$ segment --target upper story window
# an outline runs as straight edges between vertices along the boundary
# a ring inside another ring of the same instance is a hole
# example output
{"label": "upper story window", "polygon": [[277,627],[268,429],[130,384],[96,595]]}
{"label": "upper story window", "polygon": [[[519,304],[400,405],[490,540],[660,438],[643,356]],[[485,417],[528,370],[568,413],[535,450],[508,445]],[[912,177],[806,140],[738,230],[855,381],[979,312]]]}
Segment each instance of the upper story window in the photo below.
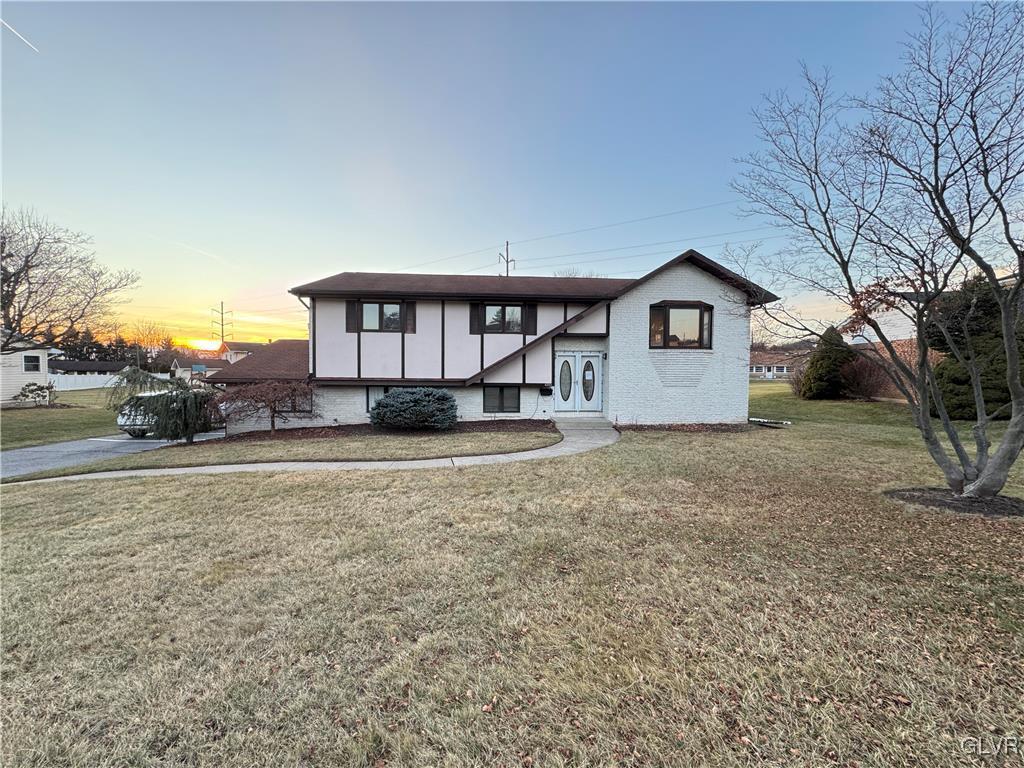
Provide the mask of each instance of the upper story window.
{"label": "upper story window", "polygon": [[661,302],[650,307],[650,327],[649,348],[686,349],[712,349],[712,328],[713,306],[702,302]]}
{"label": "upper story window", "polygon": [[537,335],[537,305],[532,303],[498,304],[472,302],[470,306],[469,319],[469,333],[475,335],[483,333]]}
{"label": "upper story window", "polygon": [[485,305],[484,312],[484,333],[523,333],[523,307],[519,305]]}
{"label": "upper story window", "polygon": [[348,301],[346,331],[352,333],[359,331],[368,332],[396,332],[415,333],[416,317],[416,303],[412,301],[397,302]]}
{"label": "upper story window", "polygon": [[41,368],[41,355],[27,355],[27,354],[23,356],[23,368],[24,372],[40,372]]}

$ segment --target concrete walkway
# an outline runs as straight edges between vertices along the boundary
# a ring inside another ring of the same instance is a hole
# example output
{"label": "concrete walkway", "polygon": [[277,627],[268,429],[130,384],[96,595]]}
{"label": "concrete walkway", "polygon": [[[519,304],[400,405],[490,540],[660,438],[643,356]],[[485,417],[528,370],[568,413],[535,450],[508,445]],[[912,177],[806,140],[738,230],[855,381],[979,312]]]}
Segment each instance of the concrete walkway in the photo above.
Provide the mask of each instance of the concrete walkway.
{"label": "concrete walkway", "polygon": [[506,463],[553,458],[582,453],[616,443],[620,435],[608,422],[595,419],[559,421],[557,425],[563,436],[563,440],[551,446],[532,450],[504,454],[416,460],[339,462],[319,461],[272,462],[155,469],[121,470],[72,475],[28,481],[19,484],[62,482],[76,480],[88,480],[155,477],[186,475],[209,475],[245,472],[297,472],[376,470],[405,470],[462,467]]}

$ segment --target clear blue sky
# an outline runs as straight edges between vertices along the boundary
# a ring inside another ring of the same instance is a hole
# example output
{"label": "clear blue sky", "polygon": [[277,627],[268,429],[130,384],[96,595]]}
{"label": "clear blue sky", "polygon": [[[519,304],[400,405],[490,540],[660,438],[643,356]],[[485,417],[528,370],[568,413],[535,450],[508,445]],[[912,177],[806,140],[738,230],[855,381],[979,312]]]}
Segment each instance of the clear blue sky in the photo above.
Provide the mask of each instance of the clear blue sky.
{"label": "clear blue sky", "polygon": [[[838,88],[861,92],[897,65],[904,33],[916,26],[918,8],[908,4],[520,4],[4,3],[2,17],[39,49],[37,54],[6,30],[2,32],[3,193],[6,205],[29,205],[63,225],[93,234],[102,261],[139,270],[144,281],[126,312],[162,319],[176,334],[206,336],[208,308],[223,298],[236,312],[237,339],[304,334],[303,318],[284,291],[294,285],[343,270],[396,270],[480,248],[487,252],[413,270],[491,272],[497,243],[736,200],[729,186],[738,156],[757,147],[750,111],[765,91],[797,85],[800,61],[832,68]],[[512,247],[521,273],[548,274],[555,266],[671,249],[627,246],[673,239],[716,256],[723,240],[747,240],[772,231],[706,237],[758,226],[729,205]],[[638,275],[671,256],[661,253],[589,265],[609,277]],[[591,256],[529,262],[565,253],[623,247]]]}

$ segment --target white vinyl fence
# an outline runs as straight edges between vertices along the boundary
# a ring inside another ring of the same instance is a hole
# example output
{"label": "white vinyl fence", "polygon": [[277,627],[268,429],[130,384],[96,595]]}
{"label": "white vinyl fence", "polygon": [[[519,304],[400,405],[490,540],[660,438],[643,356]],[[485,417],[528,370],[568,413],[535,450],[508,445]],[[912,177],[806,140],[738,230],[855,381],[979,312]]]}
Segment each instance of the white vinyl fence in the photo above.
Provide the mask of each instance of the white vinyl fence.
{"label": "white vinyl fence", "polygon": [[[114,385],[116,376],[105,373],[63,374],[56,374],[50,373],[47,380],[59,392],[109,387]],[[168,380],[171,375],[167,373],[151,374],[159,379]]]}

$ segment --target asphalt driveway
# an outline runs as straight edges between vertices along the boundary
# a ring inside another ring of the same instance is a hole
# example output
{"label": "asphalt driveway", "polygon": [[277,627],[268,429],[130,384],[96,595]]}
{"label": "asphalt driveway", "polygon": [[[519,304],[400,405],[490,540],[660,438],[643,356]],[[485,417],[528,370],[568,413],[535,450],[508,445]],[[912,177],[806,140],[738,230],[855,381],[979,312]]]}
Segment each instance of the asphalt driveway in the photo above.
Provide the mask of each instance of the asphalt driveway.
{"label": "asphalt driveway", "polygon": [[[0,478],[5,479],[42,470],[76,466],[128,454],[132,454],[155,449],[172,443],[173,441],[150,439],[134,439],[122,434],[105,437],[90,438],[10,450],[0,452]],[[222,430],[196,435],[196,441],[223,437]]]}

